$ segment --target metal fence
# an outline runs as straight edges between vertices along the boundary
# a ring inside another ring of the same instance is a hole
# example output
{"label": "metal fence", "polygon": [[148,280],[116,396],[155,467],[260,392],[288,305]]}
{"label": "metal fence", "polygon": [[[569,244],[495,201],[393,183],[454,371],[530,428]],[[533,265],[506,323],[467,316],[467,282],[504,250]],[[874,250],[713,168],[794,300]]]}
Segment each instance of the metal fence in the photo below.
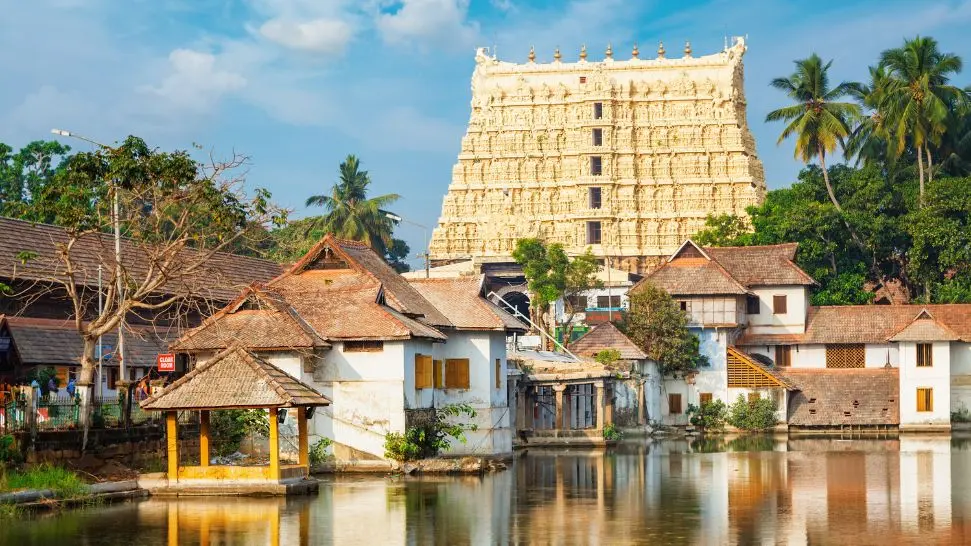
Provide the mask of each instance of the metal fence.
{"label": "metal fence", "polygon": [[[81,397],[42,395],[37,398],[33,413],[37,431],[53,431],[79,429],[81,421]],[[28,398],[18,397],[0,405],[0,431],[7,433],[29,431],[32,401]],[[93,400],[91,428],[118,428],[124,426],[124,400],[118,397],[95,397]],[[132,400],[130,415],[129,426],[160,423],[164,417],[158,412],[148,412],[141,409],[136,401]]]}

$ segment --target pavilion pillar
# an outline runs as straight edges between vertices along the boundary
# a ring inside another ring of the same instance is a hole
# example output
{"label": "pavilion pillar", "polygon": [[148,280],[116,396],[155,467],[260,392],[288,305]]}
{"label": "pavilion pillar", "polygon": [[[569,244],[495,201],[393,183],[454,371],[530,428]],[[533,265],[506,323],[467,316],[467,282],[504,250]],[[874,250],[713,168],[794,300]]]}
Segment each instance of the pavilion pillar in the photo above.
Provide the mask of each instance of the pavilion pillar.
{"label": "pavilion pillar", "polygon": [[179,456],[178,441],[178,432],[177,411],[168,411],[166,415],[167,460],[168,468],[168,478],[170,482],[178,481]]}
{"label": "pavilion pillar", "polygon": [[199,442],[200,448],[200,467],[208,467],[210,463],[210,413],[207,409],[200,412],[200,438]]}
{"label": "pavilion pillar", "polygon": [[554,420],[554,429],[566,428],[564,420],[563,392],[565,389],[565,385],[559,384],[552,387],[554,392],[555,402],[555,410],[556,412]]}
{"label": "pavilion pillar", "polygon": [[307,407],[300,407],[297,409],[298,417],[298,432],[299,454],[298,464],[307,468],[309,474],[310,465],[309,458],[309,450],[308,423],[306,415]]}
{"label": "pavilion pillar", "polygon": [[605,425],[605,417],[606,409],[604,392],[605,388],[602,382],[595,384],[596,426],[597,430],[603,430]]}
{"label": "pavilion pillar", "polygon": [[279,438],[278,415],[278,408],[269,408],[269,448],[270,452],[269,469],[269,476],[271,480],[279,480],[280,476],[279,455]]}

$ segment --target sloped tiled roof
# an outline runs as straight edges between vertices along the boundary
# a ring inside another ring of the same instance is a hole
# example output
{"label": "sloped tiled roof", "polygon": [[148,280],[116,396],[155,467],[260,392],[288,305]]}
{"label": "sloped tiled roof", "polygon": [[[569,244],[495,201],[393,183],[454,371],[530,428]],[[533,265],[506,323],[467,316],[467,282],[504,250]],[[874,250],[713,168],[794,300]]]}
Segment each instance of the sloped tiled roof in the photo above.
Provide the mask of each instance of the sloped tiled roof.
{"label": "sloped tiled roof", "polygon": [[[57,256],[57,246],[69,240],[65,228],[0,217],[0,278],[48,282],[64,278],[64,266]],[[279,275],[283,269],[277,264],[267,260],[224,253],[214,253],[196,274],[179,279],[180,285],[163,286],[162,293],[186,292],[221,301],[231,301],[244,287],[256,282],[265,282]],[[112,234],[85,234],[75,243],[71,253],[75,277],[80,285],[97,286],[98,264],[111,268],[114,263],[114,243]],[[133,278],[138,279],[147,271],[147,260],[143,249],[129,239],[122,239],[122,264]],[[33,258],[25,261],[18,258],[21,252],[33,253]],[[196,251],[183,250],[188,254]]]}
{"label": "sloped tiled roof", "polygon": [[851,369],[801,369],[791,368],[785,373],[800,385],[800,392],[794,394],[789,405],[789,424],[796,426],[879,425],[899,425],[899,370],[895,368]]}
{"label": "sloped tiled roof", "polygon": [[743,351],[735,347],[729,346],[727,350],[729,373],[731,375],[733,357],[737,358],[740,365],[748,366],[757,372],[762,374],[788,390],[799,390],[799,386],[790,378],[785,375],[777,368],[765,364],[759,359],[755,358],[750,354]]}
{"label": "sloped tiled roof", "polygon": [[788,345],[804,343],[805,336],[801,334],[752,334],[747,332],[742,336],[736,340],[735,344],[741,346],[772,345]]}
{"label": "sloped tiled roof", "polygon": [[601,351],[607,349],[616,349],[624,360],[640,360],[649,358],[646,354],[612,323],[605,322],[595,326],[579,338],[570,344],[568,348],[576,355],[592,357]]}
{"label": "sloped tiled roof", "polygon": [[511,330],[526,331],[526,325],[493,303],[481,296],[483,278],[478,275],[452,278],[408,279],[413,287],[428,301],[441,311],[451,324],[457,329],[490,330]]}
{"label": "sloped tiled roof", "polygon": [[172,346],[175,351],[192,351],[221,349],[240,342],[250,349],[308,348],[329,346],[279,295],[257,287],[250,287],[232,303],[190,331]]}
{"label": "sloped tiled roof", "polygon": [[[799,268],[793,261],[797,247],[795,243],[765,246],[737,247],[700,247],[689,239],[659,268],[644,278],[642,282],[649,282],[673,295],[740,295],[748,293],[751,288],[758,286],[781,285],[815,285],[815,281]],[[631,290],[637,292],[637,285]]]}
{"label": "sloped tiled roof", "polygon": [[815,281],[794,263],[797,243],[775,245],[734,247],[704,247],[705,252],[727,270],[729,274],[741,284],[747,287],[775,285],[816,285]]}
{"label": "sloped tiled roof", "polygon": [[[952,332],[958,338],[964,341],[971,341],[971,304],[931,304],[929,305],[879,305],[810,307],[808,315],[804,343],[882,343],[886,342],[912,324],[920,312],[926,309],[932,316],[935,321]],[[908,336],[913,340],[920,330],[911,330]],[[933,336],[938,336],[938,332],[925,332]]]}
{"label": "sloped tiled roof", "polygon": [[[38,365],[80,365],[83,351],[83,341],[72,320],[33,318],[9,316],[0,316],[0,328],[8,328],[14,347],[22,363],[29,366]],[[125,361],[127,366],[138,367],[155,367],[157,354],[166,353],[169,340],[175,337],[176,332],[137,326],[128,326],[126,330],[125,343]],[[113,353],[117,345],[117,332],[113,331],[101,337],[106,354]],[[117,364],[117,358],[112,358],[106,364]]]}
{"label": "sloped tiled roof", "polygon": [[905,341],[919,342],[936,341],[955,341],[961,339],[955,332],[945,325],[937,321],[930,313],[927,309],[922,309],[916,318],[906,327],[892,336],[889,340],[898,342]]}
{"label": "sloped tiled roof", "polygon": [[203,364],[197,367],[158,394],[147,399],[140,404],[143,409],[156,411],[173,410],[292,407],[303,406],[327,406],[331,402],[307,384],[287,374],[272,364],[237,346],[232,346]]}

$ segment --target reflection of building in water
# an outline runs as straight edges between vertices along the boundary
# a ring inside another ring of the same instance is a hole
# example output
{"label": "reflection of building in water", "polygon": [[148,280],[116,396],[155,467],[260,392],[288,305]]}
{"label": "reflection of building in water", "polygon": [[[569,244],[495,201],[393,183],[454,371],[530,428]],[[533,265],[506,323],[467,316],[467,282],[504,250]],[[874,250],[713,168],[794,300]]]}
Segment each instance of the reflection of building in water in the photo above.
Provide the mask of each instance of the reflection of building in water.
{"label": "reflection of building in water", "polygon": [[282,544],[305,546],[322,543],[327,537],[315,533],[311,538],[310,500],[304,499],[287,501],[279,498],[244,498],[229,500],[223,497],[216,499],[185,499],[166,501],[153,500],[138,505],[139,520],[152,521],[165,517],[167,545],[196,544],[202,546],[228,544],[245,546],[270,545],[277,546]]}

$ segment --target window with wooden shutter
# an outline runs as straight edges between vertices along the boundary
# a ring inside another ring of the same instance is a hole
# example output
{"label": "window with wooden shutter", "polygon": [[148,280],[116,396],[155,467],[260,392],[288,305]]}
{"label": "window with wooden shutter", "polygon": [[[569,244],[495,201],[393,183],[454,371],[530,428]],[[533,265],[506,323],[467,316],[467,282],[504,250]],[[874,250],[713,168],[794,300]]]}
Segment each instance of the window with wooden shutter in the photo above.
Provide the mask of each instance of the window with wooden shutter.
{"label": "window with wooden shutter", "polygon": [[444,388],[443,365],[443,360],[437,359],[433,361],[433,374],[434,388],[439,389]]}
{"label": "window with wooden shutter", "polygon": [[497,358],[495,361],[495,388],[500,390],[502,383],[502,370],[501,359]]}
{"label": "window with wooden shutter", "polygon": [[711,393],[700,393],[699,398],[699,402],[701,406],[711,403],[713,399],[713,394]]}
{"label": "window with wooden shutter", "polygon": [[863,344],[831,344],[826,346],[826,368],[865,368],[865,348]]}
{"label": "window with wooden shutter", "polygon": [[917,352],[916,367],[933,367],[933,359],[932,344],[926,343],[917,343],[916,348]]}
{"label": "window with wooden shutter", "polygon": [[669,394],[669,414],[673,415],[682,413],[682,398],[681,394]]}
{"label": "window with wooden shutter", "polygon": [[469,359],[446,359],[445,364],[445,388],[452,389],[470,389],[469,370]]}
{"label": "window with wooden shutter", "polygon": [[752,404],[756,402],[761,399],[760,393],[756,392],[751,392],[747,394],[747,399],[750,404]]}
{"label": "window with wooden shutter", "polygon": [[933,388],[917,388],[917,412],[933,412]]}
{"label": "window with wooden shutter", "polygon": [[783,345],[775,346],[775,365],[778,367],[791,367],[791,346]]}
{"label": "window with wooden shutter", "polygon": [[415,388],[420,389],[431,388],[433,385],[433,377],[432,360],[431,356],[427,355],[415,354]]}
{"label": "window with wooden shutter", "polygon": [[773,314],[787,314],[787,295],[773,295]]}

